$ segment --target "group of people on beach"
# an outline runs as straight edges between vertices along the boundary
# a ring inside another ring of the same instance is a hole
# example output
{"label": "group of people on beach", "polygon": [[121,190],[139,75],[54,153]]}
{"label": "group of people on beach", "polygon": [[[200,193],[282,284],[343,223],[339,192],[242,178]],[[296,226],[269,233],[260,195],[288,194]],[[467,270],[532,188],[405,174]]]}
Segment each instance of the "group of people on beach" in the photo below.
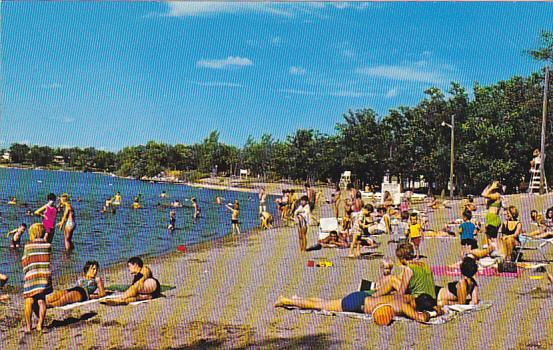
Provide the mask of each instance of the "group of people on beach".
{"label": "group of people on beach", "polygon": [[[318,249],[325,247],[350,247],[350,257],[359,256],[361,243],[373,249],[379,246],[374,237],[389,234],[389,243],[398,243],[396,254],[399,264],[405,268],[399,277],[390,275],[394,263],[385,257],[381,263],[383,274],[380,280],[369,283],[370,288],[352,293],[341,299],[327,300],[317,298],[279,297],[275,306],[343,312],[371,313],[376,324],[388,325],[394,316],[403,316],[423,322],[441,313],[441,307],[450,304],[478,304],[479,287],[474,277],[478,271],[480,260],[486,257],[494,260],[496,269],[503,264],[517,261],[520,255],[519,247],[524,238],[553,238],[553,207],[546,210],[544,216],[534,209],[531,214],[532,229],[524,233],[517,208],[513,205],[505,206],[503,199],[503,187],[498,180],[485,187],[481,195],[486,201],[486,212],[482,223],[478,219],[477,206],[472,195],[463,200],[459,219],[447,226],[456,228],[447,234],[458,235],[460,240],[460,260],[454,265],[460,270],[461,278],[442,287],[435,286],[431,269],[421,259],[420,247],[426,234],[437,235],[437,232],[430,231],[426,213],[411,209],[410,197],[404,196],[399,206],[395,206],[389,193],[385,193],[377,209],[370,203],[363,202],[360,192],[351,185],[346,188],[347,195],[341,204],[343,192],[339,186],[331,196],[330,203],[335,215],[340,221],[339,228],[328,236],[318,241]],[[428,210],[451,209],[450,204],[431,197],[427,204],[422,204],[422,208]],[[553,284],[553,275],[545,271],[548,280]],[[300,233],[300,251],[304,247]],[[342,207],[344,214],[340,219],[339,214]],[[482,236],[480,245],[477,239]],[[395,227],[390,223],[396,221]]]}

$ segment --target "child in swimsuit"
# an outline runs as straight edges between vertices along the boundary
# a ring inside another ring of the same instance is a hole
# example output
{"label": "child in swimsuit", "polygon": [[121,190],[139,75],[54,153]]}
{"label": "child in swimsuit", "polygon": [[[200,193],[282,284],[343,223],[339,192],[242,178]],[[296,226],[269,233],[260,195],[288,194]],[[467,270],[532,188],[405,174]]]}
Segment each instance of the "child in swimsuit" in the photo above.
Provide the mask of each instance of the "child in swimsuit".
{"label": "child in swimsuit", "polygon": [[239,203],[237,199],[233,205],[230,203],[226,205],[226,208],[230,210],[232,214],[231,213],[231,218],[232,234],[240,234],[240,230],[238,218],[239,216]]}
{"label": "child in swimsuit", "polygon": [[35,215],[42,217],[42,223],[44,227],[45,231],[45,239],[48,243],[52,242],[55,229],[55,224],[57,213],[57,209],[54,204],[56,200],[56,194],[50,193],[47,197],[48,203],[34,212]]}
{"label": "child in swimsuit", "polygon": [[23,222],[18,228],[8,232],[7,237],[11,236],[9,235],[14,235],[10,241],[10,248],[14,249],[15,248],[19,248],[22,235],[23,235],[27,228],[27,225]]}
{"label": "child in swimsuit", "polygon": [[176,219],[176,212],[171,210],[169,220],[168,230],[172,232],[173,231],[175,230],[176,226],[175,227]]}

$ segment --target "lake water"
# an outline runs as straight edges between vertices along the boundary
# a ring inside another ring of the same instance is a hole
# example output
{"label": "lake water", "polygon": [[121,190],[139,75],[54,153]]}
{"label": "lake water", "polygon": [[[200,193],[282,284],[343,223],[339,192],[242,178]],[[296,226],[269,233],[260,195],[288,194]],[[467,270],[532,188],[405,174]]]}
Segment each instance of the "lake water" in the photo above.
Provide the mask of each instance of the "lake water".
{"label": "lake water", "polygon": [[[25,216],[28,209],[33,211],[46,203],[46,195],[51,192],[58,195],[67,192],[71,197],[76,214],[76,229],[73,236],[75,250],[69,254],[64,253],[63,233],[57,229],[54,237],[52,262],[55,277],[66,270],[80,271],[86,260],[97,260],[103,266],[124,262],[131,256],[154,256],[175,250],[178,245],[187,245],[220,238],[231,233],[230,212],[222,206],[215,203],[215,196],[221,196],[227,204],[238,198],[241,206],[240,219],[242,233],[258,226],[258,194],[195,188],[182,185],[150,183],[116,178],[99,174],[71,172],[11,169],[0,169],[0,264],[0,272],[9,275],[12,285],[23,279],[20,258],[24,249],[10,250],[6,233],[24,222],[28,225],[42,220],[38,217]],[[192,220],[193,209],[189,208],[170,208],[163,206],[178,198],[184,205],[190,205],[189,199],[194,196],[201,208],[201,216],[194,224]],[[113,196],[119,190],[124,202],[115,214],[99,213],[106,198]],[[176,231],[169,233],[167,229],[170,210],[176,211]],[[137,194],[141,194],[142,209],[130,209],[133,199]],[[19,204],[27,202],[28,206],[6,204],[12,196],[16,196]],[[267,203],[269,212],[276,213],[275,203],[268,199]],[[162,191],[167,192],[168,198],[159,198]],[[22,244],[28,240],[28,232],[23,235]],[[61,220],[62,213],[58,213],[57,223]],[[77,197],[81,197],[81,202],[77,202]]]}

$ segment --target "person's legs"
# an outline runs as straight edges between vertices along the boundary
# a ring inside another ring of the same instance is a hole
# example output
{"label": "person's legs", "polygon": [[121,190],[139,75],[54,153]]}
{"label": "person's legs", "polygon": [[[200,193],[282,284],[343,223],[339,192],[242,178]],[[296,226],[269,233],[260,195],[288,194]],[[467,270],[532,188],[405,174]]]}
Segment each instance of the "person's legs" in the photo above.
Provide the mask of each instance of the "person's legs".
{"label": "person's legs", "polygon": [[275,307],[284,307],[288,306],[297,307],[303,309],[323,310],[341,312],[342,310],[341,304],[343,299],[331,300],[326,300],[314,298],[294,298],[290,299],[282,296],[279,296],[276,303],[275,302]]}
{"label": "person's legs", "polygon": [[360,234],[355,234],[354,233],[353,238],[350,248],[349,256],[352,257],[357,256],[354,254],[354,250],[356,250],[357,246],[361,245],[359,244]]}
{"label": "person's legs", "polygon": [[31,296],[31,298],[25,298],[24,311],[24,316],[26,324],[25,331],[27,332],[31,332],[32,328],[32,317],[34,300]]}
{"label": "person's legs", "polygon": [[46,296],[46,301],[47,305],[49,305],[53,303],[55,303],[64,296],[67,292],[66,290],[59,290],[61,291],[56,291]]}
{"label": "person's legs", "polygon": [[46,304],[44,298],[44,296],[43,296],[36,302],[38,302],[39,310],[37,329],[39,331],[41,331],[43,329],[46,313]]}
{"label": "person's legs", "polygon": [[[59,307],[62,306],[83,301],[83,297],[80,292],[74,291],[61,291],[66,293],[61,294],[57,299],[53,300],[49,298],[49,295],[46,299],[46,304],[47,308]],[[57,292],[53,294],[60,293],[58,292]]]}
{"label": "person's legs", "polygon": [[235,225],[237,234],[239,235],[241,234],[240,229],[240,227],[238,223],[236,224]]}
{"label": "person's legs", "polygon": [[473,249],[469,250],[467,253],[473,256],[477,259],[480,259],[489,255],[494,249],[493,245],[489,244],[487,248],[483,248]]}
{"label": "person's legs", "polygon": [[64,238],[65,250],[68,251],[73,249],[74,247],[73,243],[72,242],[72,236],[75,229],[75,225],[73,223],[73,225],[69,227],[65,226],[64,231]]}
{"label": "person's legs", "polygon": [[388,275],[381,278],[380,280],[376,281],[376,288],[374,289],[378,290],[384,286],[389,289],[390,285],[392,289],[398,291],[401,283],[401,280],[396,276],[392,275]]}

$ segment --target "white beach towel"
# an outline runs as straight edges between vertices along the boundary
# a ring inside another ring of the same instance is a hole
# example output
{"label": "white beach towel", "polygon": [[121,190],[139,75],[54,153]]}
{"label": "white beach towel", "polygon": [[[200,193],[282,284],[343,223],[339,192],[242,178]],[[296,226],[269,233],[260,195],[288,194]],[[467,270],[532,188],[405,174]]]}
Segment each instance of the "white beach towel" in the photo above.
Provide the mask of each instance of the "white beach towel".
{"label": "white beach towel", "polygon": [[[424,322],[424,324],[433,325],[437,325],[444,324],[467,313],[488,309],[492,306],[492,302],[482,302],[477,305],[448,305],[443,308],[445,312],[444,315],[432,318],[428,322]],[[321,311],[317,310],[305,310],[291,307],[286,309],[295,310],[299,310],[300,313],[309,313],[327,316],[333,316],[355,318],[370,321],[372,320],[372,315],[358,313],[346,312]],[[400,322],[408,321],[411,322],[416,322],[403,316],[395,316],[393,321]]]}
{"label": "white beach towel", "polygon": [[66,305],[59,307],[53,308],[56,309],[67,310],[71,310],[71,309],[87,305],[96,303],[100,300],[98,299],[91,299],[93,300],[89,300],[82,302],[74,303]]}

